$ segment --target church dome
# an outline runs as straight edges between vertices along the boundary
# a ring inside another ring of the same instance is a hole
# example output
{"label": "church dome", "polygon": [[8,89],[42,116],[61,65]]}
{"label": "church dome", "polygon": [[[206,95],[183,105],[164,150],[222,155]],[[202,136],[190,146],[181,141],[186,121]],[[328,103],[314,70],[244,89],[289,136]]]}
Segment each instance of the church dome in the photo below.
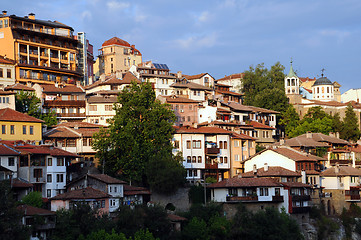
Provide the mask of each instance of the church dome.
{"label": "church dome", "polygon": [[324,85],[333,85],[333,84],[329,79],[325,77],[322,77],[318,79],[314,82],[313,86]]}
{"label": "church dome", "polygon": [[122,46],[131,47],[129,43],[124,40],[121,39],[117,37],[114,37],[106,41],[102,44],[102,48],[103,47],[111,45],[118,45]]}

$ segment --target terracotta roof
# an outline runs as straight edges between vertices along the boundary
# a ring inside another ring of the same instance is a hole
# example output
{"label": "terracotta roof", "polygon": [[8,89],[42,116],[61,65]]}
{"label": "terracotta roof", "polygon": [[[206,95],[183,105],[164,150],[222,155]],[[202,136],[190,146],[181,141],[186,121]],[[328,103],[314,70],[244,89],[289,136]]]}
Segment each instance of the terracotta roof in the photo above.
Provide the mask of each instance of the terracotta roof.
{"label": "terracotta roof", "polygon": [[256,139],[248,135],[242,133],[238,133],[232,132],[232,138],[235,139],[250,140],[256,140]]}
{"label": "terracotta roof", "polygon": [[271,127],[270,126],[254,121],[250,121],[249,124],[251,125],[256,129],[269,129],[273,130],[277,128]]}
{"label": "terracotta roof", "polygon": [[117,96],[106,96],[108,97],[102,96],[89,96],[88,98],[87,96],[87,101],[89,104],[98,103],[116,103],[117,101]]}
{"label": "terracotta roof", "polygon": [[232,133],[232,132],[221,128],[215,127],[202,127],[198,128],[188,127],[175,127],[174,126],[176,133],[193,133],[198,134],[196,133],[203,134],[224,134],[231,135]]}
{"label": "terracotta roof", "polygon": [[228,188],[235,187],[239,188],[252,187],[274,187],[281,186],[280,184],[273,180],[269,178],[240,178],[237,177],[233,178],[229,178],[224,180],[220,182],[214,183],[210,185],[209,184],[209,188]]}
{"label": "terracotta roof", "polygon": [[196,104],[200,102],[192,99],[181,97],[174,95],[172,96],[161,96],[165,98],[167,103],[194,103]]}
{"label": "terracotta roof", "polygon": [[8,58],[0,55],[0,64],[9,64],[14,65],[15,63],[15,61]]}
{"label": "terracotta roof", "polygon": [[20,153],[3,144],[0,143],[0,156],[15,156],[20,155]]}
{"label": "terracotta roof", "polygon": [[191,82],[176,82],[172,84],[171,83],[170,87],[179,88],[186,88],[200,90],[206,90],[211,91],[212,89],[203,85]]}
{"label": "terracotta roof", "polygon": [[117,78],[115,75],[113,75],[107,78],[103,81],[99,80],[92,84],[85,87],[85,89],[89,89],[93,88],[97,86],[108,85],[116,85],[129,84],[133,81],[135,81],[137,83],[141,83],[141,81],[130,72],[129,71],[125,73],[123,73],[122,79]]}
{"label": "terracotta roof", "polygon": [[22,141],[4,141],[4,140],[0,142],[7,145],[8,145],[18,151],[22,154],[34,154],[45,155],[49,155],[57,157],[79,157],[79,156],[70,152],[63,150],[62,149],[47,145],[37,145],[27,144]]}
{"label": "terracotta roof", "polygon": [[51,200],[63,200],[82,199],[98,199],[109,198],[112,196],[102,191],[95,189],[91,187],[87,187],[87,188],[70,191],[56,196],[50,199]]}
{"label": "terracotta roof", "polygon": [[219,108],[218,106],[217,111],[217,112],[222,113],[231,113],[231,111],[227,109],[223,108]]}
{"label": "terracotta roof", "polygon": [[320,133],[307,133],[300,135],[299,138],[307,138],[307,136],[309,136],[314,140],[318,142],[326,142],[335,144],[350,145],[351,145],[348,141],[335,137],[327,135]]}
{"label": "terracotta roof", "polygon": [[253,106],[247,106],[250,108],[255,112],[263,113],[272,114],[278,114],[281,112],[279,112],[272,110],[267,109]]}
{"label": "terracotta roof", "polygon": [[131,47],[129,43],[128,42],[117,37],[114,37],[110,39],[105,41],[102,45],[102,47],[103,47],[111,45],[118,45],[127,47]]}
{"label": "terracotta roof", "polygon": [[11,90],[5,91],[0,89],[0,95],[12,95],[17,94],[15,92]]}
{"label": "terracotta roof", "polygon": [[57,126],[57,127],[52,129],[48,131],[43,134],[43,137],[48,138],[80,138],[81,136],[81,134],[76,132],[76,131],[64,126]]}
{"label": "terracotta roof", "polygon": [[21,122],[28,122],[43,123],[44,121],[33,117],[28,115],[14,110],[9,108],[2,108],[4,109],[0,109],[0,121],[4,121]]}
{"label": "terracotta roof", "polygon": [[286,187],[290,187],[291,188],[295,187],[300,188],[311,188],[312,186],[313,185],[306,184],[299,182],[280,182],[280,184]]}
{"label": "terracotta roof", "polygon": [[40,86],[43,88],[43,93],[85,93],[85,90],[80,87],[79,87],[75,85],[68,85],[56,87],[56,86],[52,84],[50,85],[44,85],[46,84]]}
{"label": "terracotta roof", "polygon": [[151,193],[148,189],[143,187],[139,187],[127,185],[123,185],[123,189],[124,193],[125,196],[134,195],[150,195]]}
{"label": "terracotta roof", "polygon": [[39,208],[24,204],[20,204],[22,205],[17,206],[17,209],[21,211],[26,216],[32,216],[36,215],[43,216],[56,215],[56,212],[47,210],[42,208]]}
{"label": "terracotta roof", "polygon": [[309,154],[305,154],[296,150],[295,150],[291,148],[286,148],[280,147],[282,148],[270,149],[271,150],[278,153],[295,161],[310,161],[314,162],[317,161],[313,156]]}
{"label": "terracotta roof", "polygon": [[19,178],[13,178],[11,182],[12,184],[12,188],[29,188],[33,187],[33,183],[32,185],[31,183]]}
{"label": "terracotta roof", "polygon": [[126,182],[120,180],[112,177],[108,175],[104,174],[88,174],[88,176],[96,179],[105,183],[110,184],[126,184]]}
{"label": "terracotta roof", "polygon": [[[302,135],[289,139],[285,140],[285,145],[293,147],[309,147],[313,148],[320,147],[328,147],[328,145],[329,144],[316,141],[311,138],[307,138],[306,135]],[[279,144],[278,142],[277,145]]]}
{"label": "terracotta roof", "polygon": [[359,145],[357,145],[354,147],[352,149],[353,152],[361,153],[361,145],[357,144]]}
{"label": "terracotta roof", "polygon": [[244,74],[245,73],[239,73],[235,74],[232,74],[216,80],[217,82],[220,81],[235,79],[239,78],[243,78]]}
{"label": "terracotta roof", "polygon": [[234,102],[229,102],[227,103],[222,103],[222,104],[227,106],[234,110],[234,111],[251,112],[254,110],[248,106],[244,105]]}
{"label": "terracotta roof", "polygon": [[[227,122],[219,121],[215,120],[217,121],[207,122],[199,123],[198,126],[209,126],[213,125],[228,126],[236,126],[238,127],[242,125],[240,122]],[[251,127],[252,129],[254,128],[252,127]]]}
{"label": "terracotta roof", "polygon": [[[257,169],[257,177],[301,177],[301,174],[294,171],[289,170],[282,167],[276,166],[278,167],[269,166],[267,171],[264,170],[264,168],[261,168]],[[249,172],[242,173],[240,174],[241,176],[246,178],[249,177],[254,177],[255,175],[253,171],[249,171]]]}
{"label": "terracotta roof", "polygon": [[230,91],[221,90],[217,89],[216,92],[217,93],[228,95],[239,96],[245,95],[243,94]]}
{"label": "terracotta roof", "polygon": [[361,170],[357,168],[354,168],[350,166],[339,166],[338,168],[339,170],[337,174],[336,172],[336,168],[338,167],[332,167],[327,169],[320,173],[322,177],[327,177],[344,176],[361,176]]}
{"label": "terracotta roof", "polygon": [[5,89],[6,91],[11,90],[18,90],[31,91],[35,91],[35,89],[31,87],[29,87],[25,85],[18,83],[16,83],[16,84],[5,87]]}
{"label": "terracotta roof", "polygon": [[190,80],[199,79],[208,73],[200,73],[202,74],[190,75],[183,75],[186,79]]}
{"label": "terracotta roof", "polygon": [[305,170],[306,174],[309,175],[320,175],[320,172],[319,172],[315,170]]}
{"label": "terracotta roof", "polygon": [[84,122],[64,122],[57,125],[60,126],[65,126],[71,128],[97,128],[106,127],[103,125],[90,123]]}

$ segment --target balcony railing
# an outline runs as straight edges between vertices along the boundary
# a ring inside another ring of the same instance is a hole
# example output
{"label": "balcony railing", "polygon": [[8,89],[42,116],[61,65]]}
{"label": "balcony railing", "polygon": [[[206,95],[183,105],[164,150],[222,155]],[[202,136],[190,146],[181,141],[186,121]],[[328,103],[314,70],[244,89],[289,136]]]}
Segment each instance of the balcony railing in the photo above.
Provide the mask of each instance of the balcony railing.
{"label": "balcony railing", "polygon": [[206,154],[212,154],[210,155],[219,154],[220,153],[220,149],[218,148],[205,148],[206,150]]}
{"label": "balcony railing", "polygon": [[352,164],[352,160],[330,160],[330,164],[332,165],[336,165],[337,163],[343,165],[345,165]]}
{"label": "balcony railing", "polygon": [[345,195],[345,200],[348,201],[348,200],[359,201],[361,200],[361,196],[358,194],[353,194],[351,195]]}
{"label": "balcony railing", "polygon": [[306,213],[310,211],[311,207],[307,206],[308,207],[292,207],[292,213]]}
{"label": "balcony railing", "polygon": [[311,200],[311,196],[309,195],[292,195],[292,200],[295,201],[309,201]]}
{"label": "balcony railing", "polygon": [[44,107],[85,107],[85,100],[47,100],[45,101],[44,102]]}
{"label": "balcony railing", "polygon": [[226,199],[227,202],[236,202],[253,201],[258,201],[258,196],[227,196]]}
{"label": "balcony railing", "polygon": [[84,113],[58,113],[55,115],[59,118],[86,118],[86,114]]}
{"label": "balcony railing", "polygon": [[218,169],[218,164],[216,163],[212,164],[210,163],[206,163],[205,165],[205,169]]}

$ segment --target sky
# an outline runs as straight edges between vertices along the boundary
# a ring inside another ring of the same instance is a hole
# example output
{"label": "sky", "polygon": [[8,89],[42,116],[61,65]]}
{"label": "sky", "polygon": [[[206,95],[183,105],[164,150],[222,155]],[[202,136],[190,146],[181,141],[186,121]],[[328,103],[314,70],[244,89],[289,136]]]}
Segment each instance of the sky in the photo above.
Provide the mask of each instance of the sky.
{"label": "sky", "polygon": [[103,42],[115,36],[133,44],[142,53],[143,61],[147,60],[168,65],[172,72],[180,71],[188,75],[203,73],[209,73],[216,79],[235,73],[245,72],[252,66],[263,63],[268,69],[278,61],[285,67],[285,74],[289,72],[291,57],[293,61],[293,67],[299,77],[320,78],[321,69],[325,69],[324,75],[332,81],[336,81],[342,85],[341,92],[345,92],[351,88],[361,88],[361,0],[304,0],[300,1],[284,0],[183,0],[179,1],[163,0],[147,0],[143,1],[131,0],[31,0],[0,0],[2,9],[8,11],[9,15],[25,16],[34,12],[36,19],[58,21],[72,27],[75,32],[85,32],[90,42],[94,47],[94,56],[97,56]]}

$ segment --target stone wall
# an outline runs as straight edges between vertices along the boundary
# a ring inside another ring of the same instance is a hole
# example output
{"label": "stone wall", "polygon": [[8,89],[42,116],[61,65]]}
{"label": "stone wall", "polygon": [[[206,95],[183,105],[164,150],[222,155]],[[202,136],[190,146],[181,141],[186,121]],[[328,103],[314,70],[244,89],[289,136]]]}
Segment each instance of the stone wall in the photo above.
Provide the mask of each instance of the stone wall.
{"label": "stone wall", "polygon": [[167,195],[159,194],[152,192],[151,199],[151,201],[155,203],[165,207],[168,203],[172,203],[176,208],[176,211],[188,211],[191,205],[188,194],[190,188],[181,188],[177,190],[177,192],[171,195]]}

